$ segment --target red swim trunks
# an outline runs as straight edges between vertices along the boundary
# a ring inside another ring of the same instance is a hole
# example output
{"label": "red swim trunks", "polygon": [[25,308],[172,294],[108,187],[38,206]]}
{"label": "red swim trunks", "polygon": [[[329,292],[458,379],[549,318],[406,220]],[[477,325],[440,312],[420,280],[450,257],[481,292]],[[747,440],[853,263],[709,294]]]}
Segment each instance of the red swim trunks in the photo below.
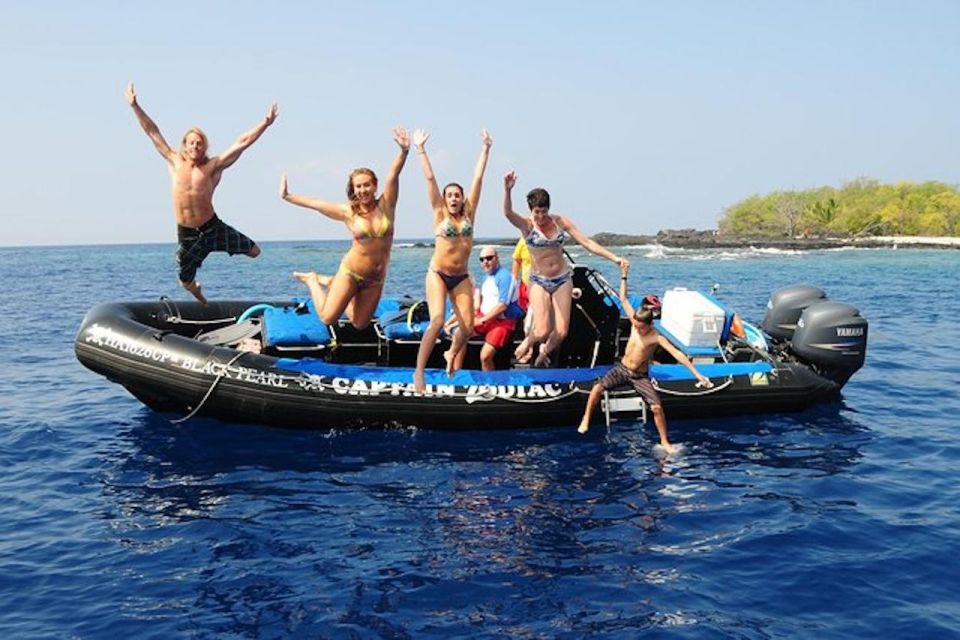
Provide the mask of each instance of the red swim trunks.
{"label": "red swim trunks", "polygon": [[484,335],[486,343],[491,345],[496,349],[500,349],[505,345],[513,331],[516,323],[515,319],[496,318],[480,324],[475,324],[474,328],[474,332],[479,335]]}

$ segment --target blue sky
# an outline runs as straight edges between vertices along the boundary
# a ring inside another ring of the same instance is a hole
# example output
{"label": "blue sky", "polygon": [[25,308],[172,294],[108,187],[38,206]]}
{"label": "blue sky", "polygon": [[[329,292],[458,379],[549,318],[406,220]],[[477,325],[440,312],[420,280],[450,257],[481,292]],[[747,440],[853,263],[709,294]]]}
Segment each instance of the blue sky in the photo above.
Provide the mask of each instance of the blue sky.
{"label": "blue sky", "polygon": [[[519,195],[538,185],[552,192],[554,212],[568,214],[585,232],[653,233],[662,228],[713,228],[724,208],[753,193],[839,184],[856,177],[960,183],[960,2],[809,1],[805,2],[422,2],[163,2],[6,2],[0,10],[0,75],[5,93],[0,110],[6,144],[0,193],[5,222],[0,245],[173,242],[175,237],[166,167],[136,122],[123,96],[127,81],[134,81],[142,104],[172,144],[195,124],[207,130],[213,151],[221,150],[261,119],[272,101],[280,102],[280,115],[274,126],[225,174],[214,201],[222,218],[257,240],[346,239],[344,227],[277,198],[280,173],[289,173],[291,191],[341,201],[347,174],[355,166],[369,166],[383,175],[395,153],[391,127],[426,128],[431,134],[428,148],[440,181],[468,182],[480,145],[480,129],[487,126],[495,140],[477,224],[480,237],[513,235],[500,210],[503,173],[516,169]],[[412,155],[402,176],[397,228],[400,238],[428,237],[431,218],[420,168]]]}

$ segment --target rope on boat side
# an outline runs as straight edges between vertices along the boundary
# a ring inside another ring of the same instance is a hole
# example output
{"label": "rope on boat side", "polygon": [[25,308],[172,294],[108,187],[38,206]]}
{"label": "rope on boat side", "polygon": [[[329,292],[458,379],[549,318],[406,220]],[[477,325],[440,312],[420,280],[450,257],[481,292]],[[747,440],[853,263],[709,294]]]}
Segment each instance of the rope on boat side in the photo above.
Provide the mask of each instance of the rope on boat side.
{"label": "rope on boat side", "polygon": [[[577,387],[572,383],[567,383],[569,389],[559,395],[545,398],[524,398],[500,396],[496,394],[496,387],[505,385],[478,385],[478,392],[473,393],[465,392],[449,392],[439,393],[431,392],[416,397],[427,398],[474,398],[478,400],[491,399],[496,399],[524,404],[548,403],[577,394],[589,394],[590,390]],[[308,390],[311,388],[316,389],[344,392],[344,388],[334,384],[312,378],[307,374],[302,373],[295,375],[278,374],[277,378],[282,381],[298,385]],[[211,394],[222,378],[229,377],[230,367],[247,352],[240,352],[223,365],[207,392],[198,405],[185,417],[171,421],[175,424],[183,422],[194,416],[209,398]],[[371,395],[369,391],[358,391],[356,395]]]}
{"label": "rope on boat side", "polygon": [[193,320],[183,318],[179,310],[176,306],[176,303],[166,296],[161,295],[159,300],[164,306],[166,310],[167,316],[164,320],[170,324],[181,324],[204,325],[222,323],[232,323],[237,321],[236,315],[227,318],[204,320]]}
{"label": "rope on boat side", "polygon": [[[437,397],[444,398],[467,398],[471,397],[481,399],[485,397],[521,404],[531,404],[548,403],[577,394],[589,395],[593,385],[586,389],[573,386],[574,383],[566,383],[571,386],[566,392],[559,395],[546,398],[523,398],[498,396],[489,390],[503,385],[478,385],[482,389],[477,393],[458,392],[442,393],[443,394],[431,392],[416,397],[427,398]],[[659,393],[677,396],[700,396],[712,394],[722,390],[734,383],[731,375],[726,381],[709,389],[695,392],[684,392],[671,390],[660,387],[656,379],[651,377],[652,383]],[[342,387],[326,382],[308,379],[303,373],[298,376],[285,376],[281,375],[281,379],[293,382],[309,380],[308,386],[331,390],[342,390]],[[369,392],[359,391],[356,395],[369,395]]]}
{"label": "rope on boat side", "polygon": [[195,416],[209,398],[216,387],[219,383],[226,375],[227,368],[238,360],[247,353],[241,351],[224,365],[222,369],[217,373],[216,377],[212,383],[204,396],[196,407],[188,414],[182,418],[171,420],[171,424],[179,424],[184,422]]}
{"label": "rope on boat side", "polygon": [[695,392],[690,392],[674,391],[660,387],[656,379],[651,378],[651,382],[658,392],[667,395],[692,397],[708,395],[720,391],[733,384],[733,377],[729,376],[727,380],[723,383],[701,391]]}
{"label": "rope on boat side", "polygon": [[[496,394],[496,387],[502,385],[479,385],[478,392],[428,393],[418,397],[429,398],[433,397],[446,398],[473,398],[477,400],[493,399],[527,405],[538,404],[546,404],[578,394],[588,395],[590,390],[574,386],[574,383],[568,383],[568,390],[559,395],[543,398],[521,398],[514,396],[501,396]],[[207,401],[221,380],[228,375],[229,368],[247,352],[240,352],[224,364],[204,396],[195,408],[187,415],[182,418],[170,421],[174,424],[180,424],[195,416]],[[733,383],[733,378],[729,377],[723,384],[697,392],[680,392],[661,388],[655,379],[650,379],[659,393],[678,396],[703,396],[720,391]],[[308,378],[304,374],[288,376],[281,374],[279,379],[295,383],[307,381],[303,386],[331,390],[342,390],[342,388],[331,383]],[[369,395],[369,392],[359,391],[356,395]]]}
{"label": "rope on boat side", "polygon": [[[493,396],[498,399],[521,404],[534,404],[551,402],[577,394],[589,394],[589,390],[585,390],[578,388],[574,388],[560,395],[547,398],[530,399],[522,398]],[[459,395],[467,396],[467,394],[455,394]]]}
{"label": "rope on boat side", "polygon": [[170,324],[199,325],[224,324],[230,324],[235,322],[237,318],[233,316],[225,318],[205,320],[196,320],[186,319],[181,316],[167,317],[166,321]]}

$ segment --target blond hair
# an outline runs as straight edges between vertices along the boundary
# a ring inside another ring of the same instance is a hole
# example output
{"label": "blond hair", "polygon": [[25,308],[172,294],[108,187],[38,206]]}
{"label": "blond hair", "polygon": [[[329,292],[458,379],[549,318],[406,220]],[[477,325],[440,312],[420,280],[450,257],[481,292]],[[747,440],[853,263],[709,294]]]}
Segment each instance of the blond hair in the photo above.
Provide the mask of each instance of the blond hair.
{"label": "blond hair", "polygon": [[185,132],[182,138],[181,143],[180,155],[184,158],[184,149],[187,137],[192,133],[193,133],[200,137],[203,144],[203,153],[200,164],[205,163],[208,159],[207,152],[209,149],[209,142],[206,134],[198,127],[192,127]]}

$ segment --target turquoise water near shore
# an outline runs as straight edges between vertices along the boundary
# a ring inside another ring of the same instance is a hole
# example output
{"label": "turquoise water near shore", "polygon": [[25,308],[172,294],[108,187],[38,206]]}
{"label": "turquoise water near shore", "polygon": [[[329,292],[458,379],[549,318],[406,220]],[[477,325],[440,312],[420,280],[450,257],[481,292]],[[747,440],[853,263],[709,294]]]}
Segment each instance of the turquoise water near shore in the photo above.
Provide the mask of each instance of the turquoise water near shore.
{"label": "turquoise water near shore", "polygon": [[[79,366],[71,344],[83,313],[99,301],[188,296],[176,286],[172,244],[131,246],[0,248],[0,268],[7,296],[0,327],[0,629],[5,637],[296,637],[363,638],[486,637],[874,638],[957,637],[960,633],[960,605],[951,558],[960,544],[960,446],[958,440],[960,345],[960,265],[954,251],[856,250],[789,252],[769,250],[689,251],[640,246],[621,249],[632,261],[631,290],[662,293],[667,286],[720,287],[717,296],[757,321],[773,288],[797,282],[817,283],[833,299],[852,303],[871,321],[867,364],[847,385],[842,401],[795,414],[671,421],[671,430],[684,452],[667,458],[657,454],[652,426],[623,422],[580,438],[571,427],[456,434],[412,430],[306,433],[196,419],[179,426],[143,407],[119,387]],[[289,273],[295,269],[335,270],[346,242],[264,243],[260,259],[212,255],[199,273],[210,298],[276,298],[303,293]],[[387,284],[387,294],[419,293],[430,249],[397,244]],[[576,248],[573,253],[614,279],[617,269]]]}

